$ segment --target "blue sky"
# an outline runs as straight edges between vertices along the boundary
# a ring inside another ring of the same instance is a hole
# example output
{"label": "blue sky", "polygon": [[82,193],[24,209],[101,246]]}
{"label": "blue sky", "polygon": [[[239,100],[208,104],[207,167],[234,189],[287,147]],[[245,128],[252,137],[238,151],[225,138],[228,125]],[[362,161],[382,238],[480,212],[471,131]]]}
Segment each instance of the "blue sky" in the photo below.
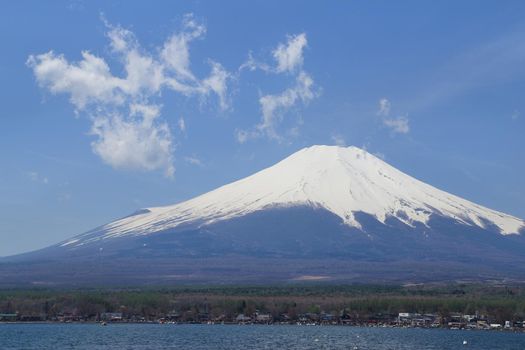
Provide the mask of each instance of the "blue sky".
{"label": "blue sky", "polygon": [[302,1],[159,1],[153,2],[124,1],[102,2],[93,1],[13,2],[0,4],[1,39],[0,72],[1,125],[0,139],[0,255],[8,255],[43,247],[126,215],[142,207],[176,203],[251,174],[304,147],[314,144],[356,145],[378,155],[397,168],[428,183],[478,203],[525,218],[525,52],[525,3],[521,1],[401,1],[356,1],[315,3]]}

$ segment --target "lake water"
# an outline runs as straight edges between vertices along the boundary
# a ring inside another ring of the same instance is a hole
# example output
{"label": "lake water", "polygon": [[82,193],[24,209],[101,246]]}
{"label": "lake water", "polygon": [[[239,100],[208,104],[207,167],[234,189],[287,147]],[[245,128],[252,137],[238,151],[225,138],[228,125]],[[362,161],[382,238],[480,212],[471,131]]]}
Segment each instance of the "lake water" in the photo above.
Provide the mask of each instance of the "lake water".
{"label": "lake water", "polygon": [[[37,349],[41,350],[76,349],[243,349],[353,349],[393,350],[398,349],[422,350],[475,349],[480,350],[487,349],[521,350],[525,349],[525,333],[517,333],[490,331],[470,331],[426,329],[373,328],[334,326],[276,326],[248,325],[244,326],[228,325],[164,325],[142,324],[111,324],[105,327],[93,324],[0,324],[0,349]],[[469,344],[463,345],[465,339]]]}

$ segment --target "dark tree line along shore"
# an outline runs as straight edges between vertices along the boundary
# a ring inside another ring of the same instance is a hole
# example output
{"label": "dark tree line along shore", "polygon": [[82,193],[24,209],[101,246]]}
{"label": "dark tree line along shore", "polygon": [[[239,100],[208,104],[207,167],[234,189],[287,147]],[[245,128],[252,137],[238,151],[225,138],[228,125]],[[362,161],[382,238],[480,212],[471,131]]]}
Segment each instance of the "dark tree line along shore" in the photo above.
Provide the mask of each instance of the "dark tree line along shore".
{"label": "dark tree line along shore", "polygon": [[213,323],[217,322],[234,323],[283,323],[368,324],[465,327],[473,323],[510,325],[514,328],[523,326],[525,315],[525,286],[471,285],[452,285],[412,286],[354,286],[304,285],[256,287],[233,286],[229,287],[186,287],[143,289],[93,289],[89,290],[27,289],[0,290],[0,321],[51,321],[72,322],[89,321],[148,322]]}

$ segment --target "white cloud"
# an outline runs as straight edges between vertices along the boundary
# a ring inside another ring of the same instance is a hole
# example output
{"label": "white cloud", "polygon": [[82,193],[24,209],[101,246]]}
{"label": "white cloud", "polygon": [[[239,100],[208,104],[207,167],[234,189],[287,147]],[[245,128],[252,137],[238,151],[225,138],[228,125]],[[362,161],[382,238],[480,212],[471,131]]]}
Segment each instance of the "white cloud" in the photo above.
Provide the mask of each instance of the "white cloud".
{"label": "white cloud", "polygon": [[391,109],[391,102],[386,98],[381,98],[379,101],[379,107],[377,113],[378,116],[382,116],[382,123],[387,127],[394,133],[406,134],[410,131],[409,122],[408,118],[406,116],[402,116],[395,118],[391,118],[389,117]]}
{"label": "white cloud", "polygon": [[163,68],[160,64],[151,57],[147,55],[143,55],[137,50],[133,50],[125,54],[125,68],[127,74],[124,87],[126,92],[132,97],[150,96],[159,92],[166,78],[164,75]]}
{"label": "white cloud", "polygon": [[520,112],[517,110],[516,110],[512,113],[511,118],[513,120],[517,120],[520,116]]}
{"label": "white cloud", "polygon": [[338,146],[342,146],[342,147],[346,146],[346,142],[343,136],[339,134],[333,134],[331,138],[334,144]]}
{"label": "white cloud", "polygon": [[301,72],[297,77],[295,86],[287,89],[280,94],[276,95],[265,95],[260,98],[259,101],[262,113],[262,119],[261,123],[257,125],[257,129],[264,134],[271,138],[279,138],[275,130],[275,124],[281,120],[284,113],[298,102],[307,103],[315,97],[315,93],[312,89],[313,85],[313,80],[307,73]]}
{"label": "white cloud", "polygon": [[300,127],[297,125],[289,129],[287,134],[291,137],[294,138],[296,138],[300,136]]}
{"label": "white cloud", "polygon": [[377,115],[382,116],[389,116],[391,107],[391,104],[389,100],[385,98],[383,98],[379,100],[379,108],[377,112]]}
{"label": "white cloud", "polygon": [[77,63],[70,63],[65,59],[63,55],[56,55],[52,50],[47,53],[38,55],[30,55],[27,61],[28,66],[32,68],[37,81],[40,87],[49,90],[52,94],[66,93],[70,95],[70,101],[76,108],[80,110],[85,108],[87,104],[94,103],[111,104],[120,105],[125,101],[123,88],[125,84],[124,80],[113,76],[110,72],[109,67],[104,60],[91,54],[87,51],[82,52],[82,60]]}
{"label": "white cloud", "polygon": [[192,165],[197,165],[195,166],[203,167],[204,165],[202,161],[201,160],[194,156],[186,156],[184,159],[186,162]]}
{"label": "white cloud", "polygon": [[128,52],[138,47],[138,43],[133,33],[130,31],[119,26],[115,27],[113,26],[104,19],[103,20],[106,27],[110,29],[106,35],[110,41],[110,46],[113,51],[122,53],[124,52]]}
{"label": "white cloud", "polygon": [[409,132],[410,131],[409,122],[408,118],[406,117],[400,116],[402,117],[394,118],[387,118],[383,119],[383,124],[391,129],[394,133],[398,133],[405,134]]}
{"label": "white cloud", "polygon": [[29,171],[25,173],[29,179],[34,182],[45,184],[48,184],[49,182],[48,178],[42,175],[35,171]]}
{"label": "white cloud", "polygon": [[222,110],[226,110],[229,106],[227,91],[227,82],[231,77],[230,73],[227,72],[220,63],[215,62],[211,61],[211,65],[212,69],[210,76],[202,81],[200,89],[203,95],[207,95],[211,92],[215,93],[219,100],[219,105]]}
{"label": "white cloud", "polygon": [[211,93],[215,93],[219,100],[219,105],[222,110],[226,110],[229,106],[227,91],[227,83],[232,77],[230,73],[226,71],[221,64],[212,60],[209,60],[211,71],[208,77],[200,80],[191,72],[190,65],[190,59],[189,42],[203,37],[206,32],[206,28],[202,25],[196,22],[192,15],[186,15],[184,19],[182,32],[171,36],[164,44],[160,55],[164,70],[169,73],[165,79],[166,84],[172,89],[180,93],[187,95],[197,94],[206,97]]}
{"label": "white cloud", "polygon": [[166,177],[173,177],[175,171],[172,157],[172,140],[170,131],[166,123],[157,121],[159,110],[158,106],[142,105],[132,105],[130,109],[130,118],[124,118],[119,114],[94,118],[91,133],[98,138],[92,142],[93,151],[101,157],[103,161],[117,169],[146,170],[164,169]]}
{"label": "white cloud", "polygon": [[[295,81],[294,85],[277,94],[265,94],[259,98],[259,102],[261,110],[261,122],[255,126],[252,130],[245,130],[239,129],[235,131],[235,136],[237,141],[242,144],[249,140],[265,136],[271,139],[278,140],[282,139],[277,131],[277,127],[283,119],[287,112],[299,103],[306,104],[318,95],[314,88],[314,82],[311,76],[306,72],[302,68],[304,60],[303,51],[307,44],[307,40],[305,32],[297,35],[288,36],[286,44],[281,43],[272,52],[274,58],[277,64],[275,67],[256,61],[250,52],[247,61],[240,66],[239,71],[246,69],[252,71],[258,69],[268,72],[277,74],[284,73],[290,73],[294,75]],[[299,127],[293,127],[288,132],[289,136],[296,137],[299,133]]]}
{"label": "white cloud", "polygon": [[178,123],[179,130],[182,132],[185,132],[186,130],[186,124],[184,118],[180,117],[182,118],[179,118]]}
{"label": "white cloud", "polygon": [[154,123],[155,119],[159,117],[160,113],[160,106],[156,105],[149,105],[143,104],[135,103],[130,105],[130,117],[136,118],[140,116],[145,124],[150,125]]}
{"label": "white cloud", "polygon": [[236,130],[236,138],[239,143],[245,143],[248,139],[252,139],[265,136],[271,139],[281,140],[281,138],[277,132],[276,127],[281,121],[286,112],[300,102],[306,104],[318,95],[313,89],[314,82],[312,78],[306,73],[302,71],[296,78],[296,85],[285,90],[281,93],[276,95],[265,95],[260,97],[259,102],[262,114],[261,122],[255,126],[255,130]]}
{"label": "white cloud", "polygon": [[250,71],[260,70],[271,73],[292,73],[297,71],[302,67],[304,60],[304,50],[307,46],[307,39],[305,33],[294,35],[288,35],[286,43],[281,43],[271,52],[277,66],[270,65],[259,61],[254,58],[252,52],[249,52],[247,60],[239,67],[239,71],[246,69]]}
{"label": "white cloud", "polygon": [[[189,45],[192,41],[202,37],[206,31],[205,26],[197,22],[191,14],[184,17],[181,31],[170,36],[162,46],[148,53],[142,48],[132,32],[119,26],[112,26],[105,21],[110,48],[124,66],[124,76],[114,75],[105,60],[87,51],[82,52],[82,59],[77,62],[70,62],[62,55],[57,55],[52,51],[42,54],[29,56],[27,64],[32,70],[40,87],[54,94],[67,94],[76,111],[85,111],[93,122],[91,134],[98,138],[92,144],[93,150],[105,162],[117,169],[164,170],[167,176],[173,176],[173,137],[166,122],[159,120],[160,108],[153,101],[159,98],[164,88],[186,96],[197,96],[205,101],[211,96],[216,96],[219,108],[224,111],[229,107],[228,84],[231,76],[220,63],[210,60],[210,74],[202,79],[196,77],[191,70]],[[183,129],[186,125],[179,122],[179,128]]]}
{"label": "white cloud", "polygon": [[71,200],[72,198],[73,197],[71,193],[67,192],[66,192],[58,195],[57,198],[59,202],[67,202]]}
{"label": "white cloud", "polygon": [[244,71],[242,70],[247,69],[250,71],[254,71],[258,69],[260,69],[266,72],[270,72],[274,69],[273,68],[265,63],[259,62],[254,58],[252,52],[248,52],[248,58],[238,69],[239,72]]}
{"label": "white cloud", "polygon": [[298,34],[300,35],[289,36],[286,44],[279,44],[277,48],[273,52],[273,56],[277,62],[277,72],[291,72],[302,66],[303,62],[303,51],[307,44],[306,34],[304,33]]}
{"label": "white cloud", "polygon": [[183,31],[180,33],[172,35],[170,39],[166,41],[161,52],[161,57],[166,67],[174,72],[178,80],[195,82],[197,80],[190,69],[190,62],[189,43],[194,40],[202,37],[206,32],[206,28],[201,24],[197,23],[191,14],[187,14],[184,18],[183,23]]}
{"label": "white cloud", "polygon": [[242,144],[248,141],[248,139],[249,139],[256,136],[254,133],[254,135],[250,135],[250,131],[239,129],[235,131],[235,137],[238,143]]}

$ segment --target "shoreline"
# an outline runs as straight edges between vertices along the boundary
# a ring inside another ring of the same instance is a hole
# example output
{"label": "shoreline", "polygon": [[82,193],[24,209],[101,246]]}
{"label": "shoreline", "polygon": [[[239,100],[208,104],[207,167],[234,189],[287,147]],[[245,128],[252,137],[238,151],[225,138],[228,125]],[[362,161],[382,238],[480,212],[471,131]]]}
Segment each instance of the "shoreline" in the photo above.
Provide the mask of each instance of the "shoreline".
{"label": "shoreline", "polygon": [[337,327],[360,328],[404,329],[416,329],[437,330],[460,331],[502,332],[505,333],[525,333],[525,329],[517,328],[477,328],[431,327],[396,325],[377,325],[355,324],[326,324],[320,323],[316,324],[300,323],[249,323],[221,322],[210,323],[172,322],[159,322],[155,321],[141,322],[128,322],[124,321],[120,322],[77,321],[73,322],[49,321],[18,321],[10,322],[0,321],[0,325],[97,325],[101,326],[118,325],[152,325],[175,326],[241,326],[245,327],[256,326],[279,326],[318,327]]}

